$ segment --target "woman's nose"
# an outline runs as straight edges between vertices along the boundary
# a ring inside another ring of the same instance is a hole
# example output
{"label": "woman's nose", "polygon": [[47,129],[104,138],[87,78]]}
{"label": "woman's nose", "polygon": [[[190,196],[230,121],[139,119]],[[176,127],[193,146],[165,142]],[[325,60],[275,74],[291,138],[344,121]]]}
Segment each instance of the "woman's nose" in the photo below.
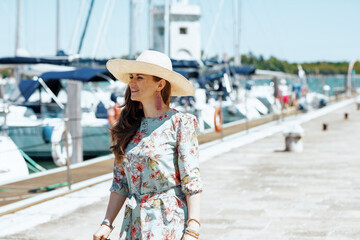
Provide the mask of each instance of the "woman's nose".
{"label": "woman's nose", "polygon": [[133,78],[130,78],[129,85],[134,83],[135,81],[135,77],[131,77]]}

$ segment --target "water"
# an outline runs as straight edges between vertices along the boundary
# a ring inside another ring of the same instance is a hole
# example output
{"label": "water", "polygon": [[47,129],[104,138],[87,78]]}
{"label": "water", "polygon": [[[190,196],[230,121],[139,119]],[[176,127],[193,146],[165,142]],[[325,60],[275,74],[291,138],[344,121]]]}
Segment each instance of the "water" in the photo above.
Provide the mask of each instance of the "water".
{"label": "water", "polygon": [[[312,75],[307,77],[307,83],[310,91],[313,92],[322,93],[322,85],[323,77],[325,81],[325,85],[329,85],[330,87],[329,95],[333,96],[337,93],[341,93],[345,91],[346,81],[347,76],[343,75],[320,76],[319,76],[316,76]],[[257,79],[253,81],[255,85],[270,85],[272,81],[272,79]],[[353,75],[352,78],[352,86],[355,82],[357,88],[360,88],[360,75]],[[295,81],[291,79],[287,79],[287,84],[290,85]]]}

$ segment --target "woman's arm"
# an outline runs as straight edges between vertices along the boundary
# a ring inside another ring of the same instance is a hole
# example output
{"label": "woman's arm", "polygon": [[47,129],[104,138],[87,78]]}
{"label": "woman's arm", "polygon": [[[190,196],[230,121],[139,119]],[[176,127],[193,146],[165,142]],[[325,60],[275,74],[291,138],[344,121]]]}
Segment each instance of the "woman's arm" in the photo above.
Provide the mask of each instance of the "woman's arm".
{"label": "woman's arm", "polygon": [[198,239],[200,227],[199,223],[200,221],[200,200],[202,189],[202,184],[200,176],[199,161],[199,152],[197,136],[197,122],[194,116],[185,114],[180,120],[179,123],[180,125],[178,130],[177,141],[178,158],[177,164],[179,169],[181,186],[182,190],[186,197],[188,212],[188,221],[187,228],[182,239],[185,240],[191,240]]}
{"label": "woman's arm", "polygon": [[[187,195],[186,198],[188,209],[188,219],[194,219],[200,222],[200,205],[201,207],[200,201],[201,197],[201,193],[196,193],[198,194],[191,195]],[[200,227],[198,223],[194,221],[190,221],[188,227],[195,230],[199,232],[199,229]]]}
{"label": "woman's arm", "polygon": [[126,199],[126,197],[122,195],[115,192],[111,192],[107,209],[105,216],[105,220],[107,220],[112,224],[121,208],[123,205]]}
{"label": "woman's arm", "polygon": [[[126,199],[126,197],[120,194],[115,192],[111,192],[107,209],[104,221],[108,221],[109,225],[112,226],[112,224],[120,210],[124,203]],[[112,230],[111,228],[105,225],[101,225],[99,229],[98,229],[96,233],[94,233],[93,238],[95,240],[104,240],[108,238]]]}

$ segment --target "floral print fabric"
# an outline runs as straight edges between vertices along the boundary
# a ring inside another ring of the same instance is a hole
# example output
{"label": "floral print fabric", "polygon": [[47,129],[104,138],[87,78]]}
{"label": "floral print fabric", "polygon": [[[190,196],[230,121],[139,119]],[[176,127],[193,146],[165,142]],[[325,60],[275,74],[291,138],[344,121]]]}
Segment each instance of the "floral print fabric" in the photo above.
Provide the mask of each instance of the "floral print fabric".
{"label": "floral print fabric", "polygon": [[199,151],[197,137],[198,128],[196,119],[193,115],[181,113],[173,108],[158,118],[143,118],[139,129],[128,145],[125,153],[127,157],[119,164],[114,166],[114,178],[110,191],[114,191],[127,197],[125,215],[119,239],[169,239],[174,240],[181,239],[186,226],[187,210],[185,195],[192,195],[202,191],[198,157]]}

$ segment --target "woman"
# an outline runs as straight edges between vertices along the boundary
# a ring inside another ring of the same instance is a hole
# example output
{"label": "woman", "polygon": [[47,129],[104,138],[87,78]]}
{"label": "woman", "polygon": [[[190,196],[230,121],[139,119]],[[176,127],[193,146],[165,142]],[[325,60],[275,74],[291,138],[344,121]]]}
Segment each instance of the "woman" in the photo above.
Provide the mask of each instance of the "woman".
{"label": "woman", "polygon": [[187,79],[172,70],[171,60],[164,54],[154,51],[145,51],[135,60],[125,60],[117,59],[108,61],[107,68],[118,79],[128,84],[125,96],[124,108],[118,121],[112,126],[111,135],[113,144],[111,148],[115,156],[114,175],[109,202],[105,217],[98,231],[94,234],[93,239],[98,240],[106,239],[110,234],[113,228],[112,223],[124,203],[126,204],[125,215],[120,233],[120,239],[155,239],[190,240],[199,238],[200,218],[200,194],[202,190],[198,158],[197,125],[196,118],[190,114],[183,114],[169,107],[170,96],[188,96],[194,94],[194,89]]}

